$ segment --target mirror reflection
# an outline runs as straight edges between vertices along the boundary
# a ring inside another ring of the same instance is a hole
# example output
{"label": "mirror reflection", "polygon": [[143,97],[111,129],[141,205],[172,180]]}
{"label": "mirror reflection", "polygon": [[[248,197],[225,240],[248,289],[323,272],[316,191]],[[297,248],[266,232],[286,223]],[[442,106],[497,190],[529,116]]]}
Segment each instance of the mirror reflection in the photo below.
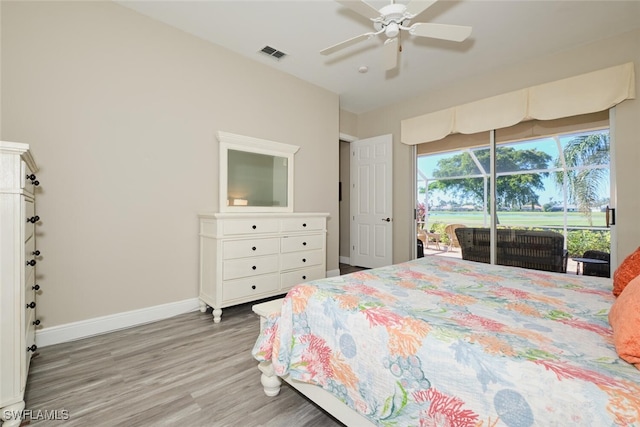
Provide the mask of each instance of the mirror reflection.
{"label": "mirror reflection", "polygon": [[288,193],[288,159],[284,157],[269,155],[230,149],[228,153],[227,176],[227,206],[274,207],[288,207],[287,197]]}

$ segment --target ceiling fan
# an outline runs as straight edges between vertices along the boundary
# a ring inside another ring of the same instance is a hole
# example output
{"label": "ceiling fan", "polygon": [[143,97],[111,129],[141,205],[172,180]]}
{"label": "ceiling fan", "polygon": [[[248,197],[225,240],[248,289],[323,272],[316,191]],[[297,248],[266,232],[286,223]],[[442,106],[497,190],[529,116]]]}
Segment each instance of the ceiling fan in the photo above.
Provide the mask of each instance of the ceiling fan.
{"label": "ceiling fan", "polygon": [[383,33],[388,37],[384,43],[384,63],[386,71],[395,68],[398,61],[398,52],[402,50],[398,40],[401,31],[405,31],[414,36],[434,38],[459,42],[463,41],[471,35],[472,28],[468,26],[430,23],[415,23],[410,26],[410,20],[414,18],[436,2],[438,0],[412,0],[407,5],[394,3],[394,1],[378,10],[363,0],[335,0],[335,1],[372,21],[375,31],[362,34],[329,47],[321,51],[321,55],[328,55]]}

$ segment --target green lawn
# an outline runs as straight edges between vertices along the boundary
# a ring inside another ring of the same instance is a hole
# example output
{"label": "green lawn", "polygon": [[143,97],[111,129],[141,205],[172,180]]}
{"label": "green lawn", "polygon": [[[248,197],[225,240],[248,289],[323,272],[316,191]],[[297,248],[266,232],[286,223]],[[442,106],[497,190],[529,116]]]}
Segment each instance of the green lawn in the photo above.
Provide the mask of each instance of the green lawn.
{"label": "green lawn", "polygon": [[[564,223],[564,212],[504,212],[498,212],[499,225],[506,226],[537,227],[543,228],[548,227],[552,228],[563,227]],[[468,226],[484,226],[484,220],[482,212],[462,212],[440,211],[429,211],[429,225],[437,222],[446,224],[453,223],[459,223]],[[586,216],[577,212],[569,212],[567,215],[567,227],[589,227],[590,225]],[[605,212],[592,212],[592,227],[605,227]]]}

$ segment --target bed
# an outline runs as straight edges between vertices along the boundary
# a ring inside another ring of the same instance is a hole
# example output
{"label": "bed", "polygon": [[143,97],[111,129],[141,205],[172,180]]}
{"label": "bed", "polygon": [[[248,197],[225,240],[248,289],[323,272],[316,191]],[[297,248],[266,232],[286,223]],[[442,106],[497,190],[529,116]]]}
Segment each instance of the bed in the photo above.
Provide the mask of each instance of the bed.
{"label": "bed", "polygon": [[444,257],[427,257],[401,264],[314,281],[294,287],[281,302],[270,302],[271,311],[262,306],[261,331],[252,352],[262,372],[262,383],[268,396],[278,394],[281,376],[347,425],[408,426],[581,426],[640,425],[640,371],[617,355],[607,315],[614,300],[610,279],[579,276],[484,264]]}

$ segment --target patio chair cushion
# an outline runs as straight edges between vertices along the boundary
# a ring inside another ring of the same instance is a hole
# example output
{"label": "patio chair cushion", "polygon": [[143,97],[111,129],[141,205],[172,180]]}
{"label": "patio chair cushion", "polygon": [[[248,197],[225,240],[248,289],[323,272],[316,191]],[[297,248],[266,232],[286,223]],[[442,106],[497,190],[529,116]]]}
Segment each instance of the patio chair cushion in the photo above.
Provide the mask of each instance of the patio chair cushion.
{"label": "patio chair cushion", "polygon": [[621,358],[640,369],[640,275],[631,280],[613,304],[609,313],[609,322],[613,330],[614,343],[618,354]]}
{"label": "patio chair cushion", "polygon": [[613,293],[615,296],[619,296],[629,282],[639,275],[640,275],[640,246],[622,262],[614,272],[613,281]]}

